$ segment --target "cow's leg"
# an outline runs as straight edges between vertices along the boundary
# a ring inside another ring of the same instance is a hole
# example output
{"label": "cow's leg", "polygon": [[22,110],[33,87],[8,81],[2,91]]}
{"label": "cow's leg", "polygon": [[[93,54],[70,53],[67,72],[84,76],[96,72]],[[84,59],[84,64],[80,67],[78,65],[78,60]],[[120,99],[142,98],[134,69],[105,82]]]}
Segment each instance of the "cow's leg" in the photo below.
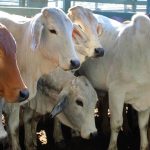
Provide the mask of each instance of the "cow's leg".
{"label": "cow's leg", "polygon": [[121,88],[114,87],[109,89],[109,104],[110,114],[110,118],[111,134],[109,148],[107,149],[112,150],[116,150],[117,148],[117,140],[118,134],[121,128],[123,123],[123,119],[122,115],[124,103],[124,93],[122,89],[121,91]]}
{"label": "cow's leg", "polygon": [[53,136],[56,143],[57,143],[61,142],[64,138],[63,137],[61,126],[61,125],[60,121],[56,118],[54,120],[54,129]]}
{"label": "cow's leg", "polygon": [[35,147],[37,147],[37,136],[36,131],[38,122],[39,121],[33,118],[31,123],[32,135],[33,142]]}
{"label": "cow's leg", "polygon": [[19,104],[7,104],[9,109],[8,123],[8,127],[9,135],[11,139],[11,149],[14,150],[19,150],[21,149],[19,143],[19,116],[20,108]]}
{"label": "cow's leg", "polygon": [[150,111],[148,110],[144,111],[138,112],[138,118],[140,133],[141,142],[140,145],[140,150],[148,150],[148,142],[147,133],[148,127],[149,115]]}
{"label": "cow's leg", "polygon": [[6,132],[2,123],[2,115],[3,103],[4,103],[0,98],[0,140],[5,139],[7,136],[7,132]]}
{"label": "cow's leg", "polygon": [[34,145],[32,134],[32,124],[31,126],[32,118],[34,113],[27,105],[24,109],[23,122],[24,122],[25,136],[25,144],[26,150],[28,150],[32,149],[32,150],[36,149],[36,145]]}

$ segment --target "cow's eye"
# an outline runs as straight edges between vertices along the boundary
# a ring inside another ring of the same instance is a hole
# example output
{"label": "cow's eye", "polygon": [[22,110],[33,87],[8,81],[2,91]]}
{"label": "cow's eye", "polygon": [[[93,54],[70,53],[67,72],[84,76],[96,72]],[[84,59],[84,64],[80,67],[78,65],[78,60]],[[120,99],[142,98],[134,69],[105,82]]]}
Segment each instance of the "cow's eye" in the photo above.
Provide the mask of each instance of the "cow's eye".
{"label": "cow's eye", "polygon": [[57,34],[56,30],[52,29],[49,29],[50,32],[54,34]]}
{"label": "cow's eye", "polygon": [[76,104],[82,107],[83,107],[83,102],[81,100],[77,99],[76,102]]}

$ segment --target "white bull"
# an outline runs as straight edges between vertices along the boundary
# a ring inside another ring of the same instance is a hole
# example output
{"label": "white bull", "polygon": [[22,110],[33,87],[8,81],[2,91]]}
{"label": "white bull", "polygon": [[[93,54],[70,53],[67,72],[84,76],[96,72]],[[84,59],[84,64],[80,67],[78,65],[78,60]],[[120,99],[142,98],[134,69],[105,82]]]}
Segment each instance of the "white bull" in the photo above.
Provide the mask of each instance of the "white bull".
{"label": "white bull", "polygon": [[[80,132],[82,137],[87,139],[91,136],[89,135],[96,132],[96,131],[94,115],[94,110],[97,100],[97,96],[96,92],[93,88],[88,80],[84,76],[76,77],[70,72],[63,71],[62,69],[58,68],[53,72],[48,75],[45,75],[40,78],[38,82],[37,89],[37,93],[35,97],[24,107],[24,117],[25,137],[25,141],[26,149],[36,149],[36,129],[38,121],[39,118],[40,120],[40,116],[50,112],[56,103],[60,103],[58,104],[57,105],[53,111],[52,115],[58,113],[62,112],[58,117],[61,122],[66,125]],[[18,149],[18,147],[15,148]]]}
{"label": "white bull", "polygon": [[[91,59],[85,62],[80,69],[79,73],[86,75],[91,82],[93,84],[94,88],[108,90],[109,92],[109,105],[111,113],[111,138],[110,142],[109,149],[117,149],[116,143],[119,130],[122,124],[122,111],[124,103],[128,103],[132,105],[139,113],[139,123],[141,138],[141,144],[140,149],[148,149],[147,132],[147,124],[149,116],[149,106],[150,102],[148,101],[149,97],[149,92],[150,88],[149,83],[149,67],[150,63],[148,58],[149,56],[150,30],[149,28],[150,22],[149,18],[143,15],[136,15],[128,25],[124,25],[101,15],[94,15],[102,26],[102,33],[99,37],[99,39],[106,52],[105,57],[96,59]],[[97,29],[97,23],[93,23],[91,16],[89,19],[88,15],[91,11],[82,7],[78,6],[74,8],[74,15],[79,15],[82,10],[86,12],[83,18],[75,17],[82,28],[86,27],[89,29]],[[88,28],[83,22],[88,19],[91,23],[92,28]]]}
{"label": "white bull", "polygon": [[[75,68],[79,67],[80,63],[75,51],[74,44],[72,37],[72,35],[75,29],[72,23],[62,10],[55,8],[44,8],[41,12],[32,18],[28,19],[20,16],[18,17],[2,12],[0,14],[0,22],[4,24],[13,35],[15,37],[17,45],[17,58],[18,64],[22,77],[29,89],[30,93],[30,99],[35,96],[36,90],[37,81],[41,75],[53,70],[58,66],[66,70]],[[19,105],[15,104],[8,106],[13,113],[9,113],[10,122],[9,120],[10,126],[10,132],[15,132],[19,121]],[[15,119],[15,124],[14,122]]]}
{"label": "white bull", "polygon": [[[147,126],[149,117],[150,107],[149,95],[150,85],[150,76],[149,78],[150,62],[149,58],[150,56],[150,20],[147,16],[143,15],[135,15],[130,23],[126,25],[122,28],[118,28],[113,32],[111,27],[111,30],[106,30],[104,25],[102,35],[100,36],[100,40],[106,40],[106,42],[101,42],[103,46],[106,50],[106,52],[103,58],[94,59],[90,59],[84,63],[81,67],[79,71],[80,74],[84,74],[91,82],[94,88],[108,90],[109,94],[109,106],[111,115],[110,119],[111,129],[111,137],[109,147],[108,149],[111,150],[117,149],[117,139],[118,133],[122,125],[123,121],[122,112],[124,103],[131,104],[138,112],[139,123],[140,133],[141,138],[140,149],[143,150],[148,149],[147,130]],[[101,18],[99,15],[99,19]],[[108,49],[105,48],[108,47]]]}

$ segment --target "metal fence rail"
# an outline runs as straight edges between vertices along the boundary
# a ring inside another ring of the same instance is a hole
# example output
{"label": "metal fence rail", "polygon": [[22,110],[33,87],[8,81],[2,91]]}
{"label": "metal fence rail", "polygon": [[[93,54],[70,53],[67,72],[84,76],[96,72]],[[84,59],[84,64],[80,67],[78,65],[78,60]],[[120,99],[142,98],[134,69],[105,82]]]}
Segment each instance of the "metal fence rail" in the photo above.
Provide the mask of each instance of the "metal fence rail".
{"label": "metal fence rail", "polygon": [[11,0],[13,1],[7,0],[0,0],[0,6],[19,6],[19,0]]}
{"label": "metal fence rail", "polygon": [[87,7],[91,9],[96,13],[100,13],[109,17],[116,15],[117,16],[121,16],[128,19],[136,12],[150,13],[150,0],[0,0],[0,10],[6,11],[12,13],[28,16],[28,17],[32,16],[38,12],[40,11],[41,7],[48,6],[57,6],[61,8],[66,12],[69,10],[67,9],[75,5],[81,5],[85,7]]}

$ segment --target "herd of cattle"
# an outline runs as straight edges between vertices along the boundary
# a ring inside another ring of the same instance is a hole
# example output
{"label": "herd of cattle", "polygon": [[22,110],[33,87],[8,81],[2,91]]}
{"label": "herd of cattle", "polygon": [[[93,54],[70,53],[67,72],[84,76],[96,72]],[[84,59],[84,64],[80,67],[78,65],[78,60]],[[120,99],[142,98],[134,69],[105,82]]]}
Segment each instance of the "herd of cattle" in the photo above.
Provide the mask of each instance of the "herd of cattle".
{"label": "herd of cattle", "polygon": [[140,150],[149,150],[149,143],[148,137],[150,134],[148,131],[148,125],[150,113],[150,45],[150,19],[145,15],[138,14],[133,16],[131,20],[127,23],[121,23],[101,15],[93,14],[91,10],[80,6],[76,6],[69,9],[67,14],[57,8],[51,8],[47,7],[42,9],[40,13],[31,18],[0,12],[0,80],[0,96],[2,97],[0,103],[0,116],[4,112],[7,117],[6,127],[7,133],[2,125],[2,117],[0,119],[0,139],[2,140],[8,136],[11,150],[21,150],[19,142],[19,125],[21,121],[24,125],[25,133],[24,143],[27,150],[32,150],[36,149],[36,130],[38,121],[41,116],[51,112],[51,118],[56,117],[56,118],[55,137],[57,142],[57,133],[60,137],[59,126],[60,122],[79,132],[81,137],[87,139],[94,137],[97,131],[95,124],[95,116],[94,111],[98,98],[96,90],[104,90],[108,92],[110,117],[110,123],[111,135],[108,150],[117,150],[117,137],[123,123],[123,110],[124,104],[130,104],[138,113],[138,123],[140,131]]}

